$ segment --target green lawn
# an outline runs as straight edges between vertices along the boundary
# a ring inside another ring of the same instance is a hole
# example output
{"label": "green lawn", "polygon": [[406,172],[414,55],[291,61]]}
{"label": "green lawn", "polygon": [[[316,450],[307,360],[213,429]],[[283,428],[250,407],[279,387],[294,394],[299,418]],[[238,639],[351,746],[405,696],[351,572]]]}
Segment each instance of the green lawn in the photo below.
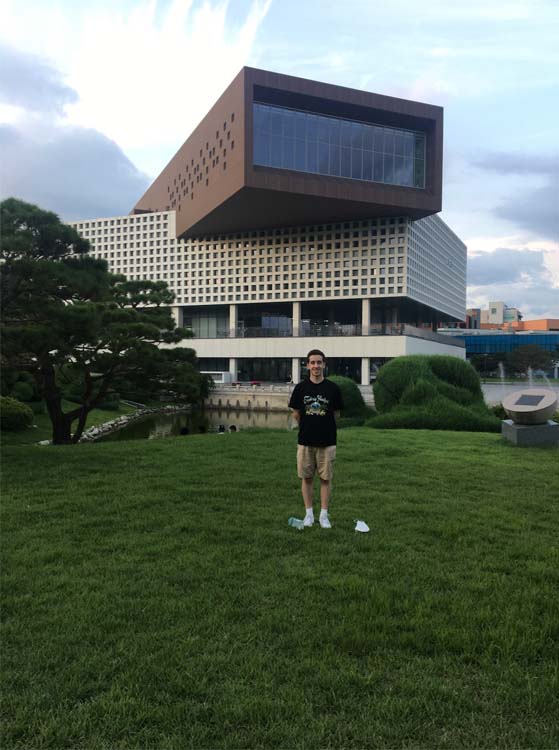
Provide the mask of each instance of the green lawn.
{"label": "green lawn", "polygon": [[[37,443],[40,441],[52,439],[52,424],[46,412],[42,414],[35,414],[33,420],[34,426],[28,429],[18,432],[2,432],[0,439],[3,445],[20,445]],[[119,410],[108,410],[94,409],[89,413],[86,425],[86,429],[96,425],[111,421],[122,415],[133,413],[136,409],[121,402]],[[63,401],[63,408],[66,413],[77,406],[74,403]]]}
{"label": "green lawn", "polygon": [[[497,748],[543,750],[559,747],[559,577],[558,450],[518,449],[501,443],[499,435],[416,431],[379,431],[362,428],[340,431],[331,531],[312,528],[301,532],[286,526],[289,515],[302,516],[294,465],[296,433],[268,431],[67,447],[5,446],[3,453],[2,548],[3,641],[2,749],[89,748],[96,750],[214,748]],[[372,533],[360,535],[352,531],[355,517],[367,521]]]}

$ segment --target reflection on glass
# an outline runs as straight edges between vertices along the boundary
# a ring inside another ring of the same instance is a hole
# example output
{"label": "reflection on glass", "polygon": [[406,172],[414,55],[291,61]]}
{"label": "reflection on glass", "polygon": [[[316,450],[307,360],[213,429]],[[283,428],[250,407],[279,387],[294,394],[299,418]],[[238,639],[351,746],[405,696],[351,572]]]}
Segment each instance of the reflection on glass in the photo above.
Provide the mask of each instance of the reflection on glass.
{"label": "reflection on glass", "polygon": [[423,188],[425,184],[425,134],[293,110],[265,104],[254,103],[254,141],[253,156],[254,164],[347,178]]}

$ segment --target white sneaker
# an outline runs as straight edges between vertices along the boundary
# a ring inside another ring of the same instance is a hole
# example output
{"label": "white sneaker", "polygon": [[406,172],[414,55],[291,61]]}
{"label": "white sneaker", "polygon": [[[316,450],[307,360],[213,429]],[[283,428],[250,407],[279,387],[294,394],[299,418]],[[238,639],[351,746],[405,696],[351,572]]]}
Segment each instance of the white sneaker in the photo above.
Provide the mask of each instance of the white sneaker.
{"label": "white sneaker", "polygon": [[321,528],[323,528],[327,529],[332,528],[330,521],[327,514],[322,515],[322,513],[319,519],[319,520]]}
{"label": "white sneaker", "polygon": [[310,527],[314,525],[314,516],[312,515],[307,514],[304,519],[302,524],[306,527]]}

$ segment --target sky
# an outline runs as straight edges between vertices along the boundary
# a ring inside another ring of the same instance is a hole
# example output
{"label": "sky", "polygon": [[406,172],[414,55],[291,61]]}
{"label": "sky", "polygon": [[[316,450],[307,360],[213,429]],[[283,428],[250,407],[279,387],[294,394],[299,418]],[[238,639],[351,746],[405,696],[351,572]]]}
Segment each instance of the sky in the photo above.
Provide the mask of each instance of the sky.
{"label": "sky", "polygon": [[383,94],[444,106],[444,170],[442,218],[468,246],[468,306],[485,306],[494,299],[520,309],[525,319],[559,316],[559,2],[553,0],[346,0],[342,3],[309,0],[0,0],[0,199],[13,195],[57,213],[66,221],[127,214],[241,68],[246,65]]}

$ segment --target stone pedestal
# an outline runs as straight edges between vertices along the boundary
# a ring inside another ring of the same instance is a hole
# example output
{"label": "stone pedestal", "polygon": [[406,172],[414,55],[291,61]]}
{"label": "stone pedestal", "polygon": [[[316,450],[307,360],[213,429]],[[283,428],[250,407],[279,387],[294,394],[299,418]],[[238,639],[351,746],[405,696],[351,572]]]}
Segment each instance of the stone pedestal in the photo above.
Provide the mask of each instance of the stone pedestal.
{"label": "stone pedestal", "polygon": [[503,438],[515,445],[527,447],[538,446],[555,446],[559,447],[559,424],[551,420],[543,424],[533,425],[528,425],[516,424],[511,420],[502,420],[502,429],[501,433]]}

